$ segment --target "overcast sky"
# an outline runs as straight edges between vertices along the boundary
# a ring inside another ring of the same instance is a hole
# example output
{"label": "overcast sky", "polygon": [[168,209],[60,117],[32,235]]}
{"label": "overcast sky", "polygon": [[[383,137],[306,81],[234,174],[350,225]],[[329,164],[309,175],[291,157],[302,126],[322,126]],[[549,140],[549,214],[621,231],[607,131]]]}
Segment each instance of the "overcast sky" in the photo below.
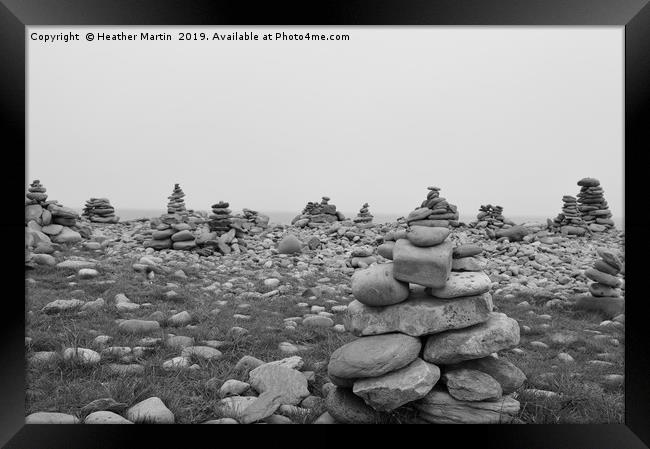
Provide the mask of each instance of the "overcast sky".
{"label": "overcast sky", "polygon": [[[340,211],[355,212],[367,201],[371,212],[406,214],[423,201],[431,184],[442,188],[441,195],[460,208],[461,215],[476,214],[481,203],[502,204],[505,216],[556,216],[562,207],[562,195],[579,193],[578,179],[589,176],[600,179],[610,208],[616,217],[623,216],[623,27],[181,27],[28,27],[28,123],[27,178],[41,180],[51,197],[72,208],[81,208],[89,197],[108,197],[119,213],[120,208],[164,209],[175,182],[182,184],[188,208],[205,209],[219,200],[230,201],[232,209],[300,212],[306,203],[328,195]],[[136,41],[86,42],[86,32],[171,32],[175,37],[179,30],[212,33],[253,31],[259,34],[281,32],[349,33],[349,42]],[[81,42],[47,43],[29,40],[31,32],[53,33],[80,32]]]}

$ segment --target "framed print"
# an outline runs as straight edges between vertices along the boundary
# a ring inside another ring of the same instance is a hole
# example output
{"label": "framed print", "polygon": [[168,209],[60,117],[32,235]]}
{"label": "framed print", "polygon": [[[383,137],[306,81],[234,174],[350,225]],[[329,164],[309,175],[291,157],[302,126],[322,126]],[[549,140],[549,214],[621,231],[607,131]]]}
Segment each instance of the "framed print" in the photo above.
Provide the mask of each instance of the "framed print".
{"label": "framed print", "polygon": [[[249,434],[236,427],[194,426],[189,432],[242,440],[287,429],[315,437],[304,424],[335,424],[334,431],[387,438],[396,424],[430,439],[427,423],[455,444],[507,448],[644,448],[650,443],[642,261],[647,249],[643,180],[648,143],[650,6],[644,1],[366,1],[252,5],[230,2],[45,2],[5,0],[0,8],[3,122],[11,200],[3,226],[8,261],[20,256],[17,218],[24,208],[24,303],[7,294],[3,333],[1,440],[6,448],[132,446],[135,438],[176,445],[187,440],[176,424],[268,424]],[[6,283],[17,287],[23,276],[11,261]],[[16,193],[23,163],[23,206]]]}

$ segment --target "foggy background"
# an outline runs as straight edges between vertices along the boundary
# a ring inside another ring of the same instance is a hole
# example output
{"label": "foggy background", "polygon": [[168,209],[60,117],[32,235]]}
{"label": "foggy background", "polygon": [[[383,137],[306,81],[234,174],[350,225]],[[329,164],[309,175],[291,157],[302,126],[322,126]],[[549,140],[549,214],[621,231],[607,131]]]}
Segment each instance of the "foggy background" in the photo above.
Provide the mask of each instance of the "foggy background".
{"label": "foggy background", "polygon": [[[222,199],[236,212],[245,207],[267,213],[277,222],[300,213],[308,201],[319,201],[324,194],[350,218],[367,202],[373,215],[405,216],[425,199],[428,185],[440,186],[442,196],[458,206],[462,221],[474,219],[481,204],[502,204],[506,218],[553,218],[561,211],[563,194],[577,195],[577,181],[586,176],[598,178],[618,226],[623,213],[623,27],[126,27],[28,27],[27,181],[40,179],[51,198],[80,211],[89,197],[108,197],[118,216],[125,218],[127,209],[164,211],[174,183],[180,183],[189,209],[205,210]],[[202,32],[305,32],[350,34],[350,41],[184,41],[144,42],[136,41],[86,42],[84,34],[88,32]],[[49,43],[29,40],[31,32],[53,33],[80,32],[82,41]]]}

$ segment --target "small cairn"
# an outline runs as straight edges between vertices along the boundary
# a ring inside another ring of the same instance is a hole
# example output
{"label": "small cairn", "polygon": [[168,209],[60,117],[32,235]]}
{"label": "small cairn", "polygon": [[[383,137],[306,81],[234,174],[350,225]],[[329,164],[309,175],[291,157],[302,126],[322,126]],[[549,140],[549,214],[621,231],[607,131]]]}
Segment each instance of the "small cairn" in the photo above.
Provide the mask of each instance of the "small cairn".
{"label": "small cairn", "polygon": [[369,224],[371,223],[373,219],[373,215],[370,214],[369,209],[369,204],[365,202],[357,215],[357,217],[353,219],[353,222],[357,224]]}
{"label": "small cairn", "polygon": [[591,231],[596,232],[604,232],[615,227],[615,222],[611,219],[612,215],[608,207],[607,201],[605,200],[603,195],[604,191],[600,185],[600,181],[594,178],[583,178],[577,183],[581,188],[578,194],[578,210],[580,211],[581,217]]}
{"label": "small cairn", "polygon": [[401,407],[416,413],[420,422],[437,423],[490,423],[513,422],[521,405],[511,394],[522,385],[527,377],[516,366],[494,353],[518,346],[520,335],[517,321],[493,310],[490,278],[483,272],[481,263],[474,257],[482,252],[482,248],[472,245],[454,246],[449,238],[450,228],[412,225],[407,228],[387,234],[377,252],[393,262],[377,264],[355,272],[352,277],[352,293],[355,299],[348,306],[346,328],[359,338],[332,352],[328,366],[328,375],[335,387],[330,390],[326,400],[327,410],[336,421],[343,423],[377,423],[387,418],[382,413],[396,411]]}
{"label": "small cairn", "polygon": [[587,229],[587,225],[581,217],[581,215],[578,209],[577,199],[575,197],[568,195],[564,195],[562,199],[563,203],[562,211],[558,215],[551,224],[555,228],[559,228],[562,233],[570,235],[584,235]]}
{"label": "small cairn", "polygon": [[258,234],[264,231],[267,227],[270,219],[267,215],[261,214],[257,211],[245,208],[244,207],[241,214],[235,215],[232,219],[231,226],[238,231],[241,231],[241,237],[245,233]]}
{"label": "small cairn", "polygon": [[[51,254],[58,248],[57,244],[73,244],[79,242],[84,238],[89,238],[91,233],[88,229],[77,225],[78,214],[74,210],[62,206],[55,201],[47,199],[46,189],[38,180],[34,180],[30,185],[26,194],[25,210],[26,238],[25,242],[26,250],[26,262],[34,259],[32,254]],[[36,263],[48,263],[48,258],[40,257],[35,257]],[[30,261],[27,266],[33,266]]]}
{"label": "small cairn", "polygon": [[116,223],[120,220],[115,214],[115,210],[113,206],[111,206],[110,201],[106,198],[90,198],[85,205],[82,215],[88,218],[91,222],[98,223]]}
{"label": "small cairn", "polygon": [[490,204],[480,206],[476,221],[473,222],[469,225],[476,228],[483,228],[495,231],[509,228],[515,224],[503,216],[503,207],[498,205],[494,206]]}
{"label": "small cairn", "polygon": [[407,216],[406,220],[408,224],[423,226],[444,227],[455,227],[460,226],[458,209],[455,205],[448,203],[446,199],[440,196],[440,188],[434,186],[426,187],[429,191],[426,199],[422,202],[421,206],[413,211]]}
{"label": "small cairn", "polygon": [[345,217],[341,212],[337,210],[335,205],[329,203],[330,198],[324,195],[320,203],[314,202],[308,202],[301,214],[297,216],[292,220],[291,224],[299,227],[303,227],[308,225],[313,226],[317,226],[328,223],[332,223],[338,221],[344,221]]}
{"label": "small cairn", "polygon": [[609,318],[614,317],[624,312],[624,299],[621,288],[624,282],[619,276],[624,270],[623,263],[613,250],[598,248],[597,253],[600,259],[595,262],[593,268],[587,269],[584,273],[585,276],[594,282],[589,285],[589,289],[590,295],[579,297],[576,303],[576,308],[586,310],[596,310],[602,312]]}
{"label": "small cairn", "polygon": [[188,214],[183,198],[186,196],[177,182],[172,193],[168,198],[169,200],[167,207],[168,214],[177,214],[182,216]]}
{"label": "small cairn", "polygon": [[155,227],[155,231],[151,234],[152,239],[144,242],[144,247],[150,247],[156,250],[168,249],[181,250],[190,250],[196,247],[197,243],[193,231],[193,227],[188,221],[190,213],[186,210],[184,200],[182,199],[185,195],[179,185],[175,184],[174,190],[171,196],[169,196],[168,213],[161,216],[158,224],[151,223]]}
{"label": "small cairn", "polygon": [[210,232],[215,232],[218,237],[226,233],[231,229],[232,221],[232,217],[228,202],[221,201],[212,205],[212,215],[210,215],[208,224]]}

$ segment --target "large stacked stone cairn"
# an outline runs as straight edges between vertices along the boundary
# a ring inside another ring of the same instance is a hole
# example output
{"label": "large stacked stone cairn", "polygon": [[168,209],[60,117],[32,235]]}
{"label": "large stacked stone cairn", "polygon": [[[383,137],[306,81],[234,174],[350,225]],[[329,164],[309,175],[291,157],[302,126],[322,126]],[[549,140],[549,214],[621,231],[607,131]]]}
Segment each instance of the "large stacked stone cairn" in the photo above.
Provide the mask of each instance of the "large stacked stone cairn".
{"label": "large stacked stone cairn", "polygon": [[37,179],[31,183],[26,196],[25,208],[26,240],[26,260],[27,266],[33,266],[33,263],[54,264],[54,258],[39,256],[43,254],[51,254],[58,249],[58,244],[73,244],[90,237],[90,230],[77,225],[77,221],[80,217],[74,210],[62,206],[54,200],[47,200],[46,188]]}
{"label": "large stacked stone cairn", "polygon": [[212,205],[212,215],[210,215],[208,224],[210,232],[215,232],[219,236],[223,235],[231,229],[232,219],[231,211],[229,208],[229,203],[221,201]]}
{"label": "large stacked stone cairn", "polygon": [[578,197],[578,209],[580,212],[582,220],[586,223],[590,230],[594,232],[602,232],[615,227],[615,222],[611,219],[612,215],[608,207],[607,201],[605,200],[603,195],[604,191],[600,185],[600,181],[593,178],[583,178],[577,183],[581,188]]}
{"label": "large stacked stone cairn", "polygon": [[440,196],[440,188],[434,186],[426,187],[429,191],[426,199],[422,202],[421,206],[409,214],[406,219],[407,223],[414,225],[427,226],[446,227],[451,226],[455,227],[460,225],[458,209],[455,205],[448,203],[446,199]]}
{"label": "large stacked stone cairn", "polygon": [[495,353],[519,345],[519,323],[504,314],[493,312],[490,280],[474,257],[483,251],[475,245],[452,246],[447,227],[411,226],[405,230],[399,230],[386,237],[378,252],[393,263],[375,264],[366,269],[356,271],[352,278],[352,292],[355,298],[348,306],[346,328],[359,338],[337,349],[331,356],[328,367],[329,378],[335,386],[327,396],[327,410],[337,421],[345,423],[369,423],[383,420],[382,412],[396,411],[403,406],[419,417],[420,422],[441,423],[488,423],[511,422],[519,410],[519,402],[510,395],[522,385],[526,376],[515,366]]}
{"label": "large stacked stone cairn", "polygon": [[610,318],[614,317],[624,312],[624,299],[621,288],[625,284],[619,276],[624,270],[623,264],[615,252],[608,249],[598,248],[597,253],[600,259],[595,262],[593,268],[587,269],[584,273],[585,276],[594,282],[589,285],[589,289],[590,295],[580,297],[576,303],[576,307],[579,309],[600,311]]}
{"label": "large stacked stone cairn", "polygon": [[323,195],[321,203],[313,202],[308,202],[301,214],[297,216],[292,220],[291,224],[299,227],[310,226],[317,226],[338,221],[344,221],[345,217],[341,212],[337,210],[335,205],[329,203],[330,198]]}
{"label": "large stacked stone cairn", "polygon": [[110,201],[106,198],[90,198],[85,205],[82,215],[88,218],[91,222],[100,223],[116,223],[120,220],[115,214],[115,210],[113,206],[111,206]]}
{"label": "large stacked stone cairn", "polygon": [[169,196],[168,213],[161,216],[158,224],[154,225],[156,230],[152,233],[152,239],[144,242],[145,247],[150,247],[156,250],[168,249],[183,250],[190,250],[196,247],[196,240],[193,231],[193,226],[188,222],[189,212],[186,210],[183,198],[185,195],[179,185],[175,184],[174,192]]}
{"label": "large stacked stone cairn", "polygon": [[357,215],[353,220],[354,223],[359,224],[369,224],[372,222],[373,218],[369,211],[369,204],[365,202]]}
{"label": "large stacked stone cairn", "polygon": [[183,216],[188,215],[188,211],[186,209],[185,203],[183,199],[186,196],[177,182],[172,193],[168,198],[169,200],[167,207],[168,214],[177,214]]}

